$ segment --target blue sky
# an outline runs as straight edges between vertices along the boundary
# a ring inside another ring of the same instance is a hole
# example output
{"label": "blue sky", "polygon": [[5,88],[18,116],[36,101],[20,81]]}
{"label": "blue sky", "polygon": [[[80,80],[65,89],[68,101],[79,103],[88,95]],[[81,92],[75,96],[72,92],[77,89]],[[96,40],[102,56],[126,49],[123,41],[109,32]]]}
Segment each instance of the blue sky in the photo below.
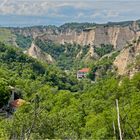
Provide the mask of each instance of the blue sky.
{"label": "blue sky", "polygon": [[59,25],[63,24],[67,22],[86,22],[105,23],[111,21],[113,22],[131,20],[135,20],[140,19],[140,0],[86,0],[0,0],[0,26],[23,26],[44,25],[49,25],[47,24]]}

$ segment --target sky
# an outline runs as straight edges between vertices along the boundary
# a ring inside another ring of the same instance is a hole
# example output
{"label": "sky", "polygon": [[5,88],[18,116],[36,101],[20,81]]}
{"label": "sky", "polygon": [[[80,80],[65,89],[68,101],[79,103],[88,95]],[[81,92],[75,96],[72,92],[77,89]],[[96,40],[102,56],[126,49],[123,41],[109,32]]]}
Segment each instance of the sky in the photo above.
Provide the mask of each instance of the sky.
{"label": "sky", "polygon": [[122,21],[135,20],[140,19],[140,0],[0,0],[0,26],[18,26],[22,27],[24,26],[45,25],[57,25],[57,26],[70,22],[83,22],[98,23],[115,22]]}

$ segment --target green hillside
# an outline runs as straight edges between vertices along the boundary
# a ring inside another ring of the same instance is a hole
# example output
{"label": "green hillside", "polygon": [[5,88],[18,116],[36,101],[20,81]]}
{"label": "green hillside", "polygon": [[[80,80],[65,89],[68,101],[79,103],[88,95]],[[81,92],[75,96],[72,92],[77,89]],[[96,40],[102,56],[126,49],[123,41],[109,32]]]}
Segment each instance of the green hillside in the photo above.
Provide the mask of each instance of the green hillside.
{"label": "green hillside", "polygon": [[6,28],[0,28],[0,41],[2,42],[6,42],[4,43],[10,44],[14,37],[14,36],[11,31],[12,30],[10,30]]}
{"label": "green hillside", "polygon": [[[7,46],[2,43],[0,45],[0,79],[7,85],[15,86],[19,88],[28,94],[32,94],[40,87],[47,84],[47,85],[55,87],[61,90],[69,90],[73,92],[75,92],[81,89],[82,89],[82,85],[78,83],[78,82],[76,78],[72,76],[68,77],[66,73],[62,71],[58,68],[54,66],[50,65],[44,64],[22,53],[23,52],[19,49],[14,48],[10,46]],[[1,100],[3,103],[3,99],[5,100],[4,98]],[[37,84],[33,85],[35,81],[35,83]],[[77,85],[73,87],[72,85]],[[1,106],[4,105],[4,104],[1,104]],[[26,88],[27,85],[27,90]],[[28,88],[30,87],[31,89]],[[5,103],[6,105],[6,102],[4,102]]]}
{"label": "green hillside", "polygon": [[72,76],[68,75],[54,66],[45,64],[38,61],[23,54],[21,50],[12,48],[1,43],[0,48],[0,106],[6,105],[10,96],[10,92],[9,85],[17,88],[19,97],[26,101],[26,104],[17,109],[11,118],[0,118],[0,139],[5,139],[68,139],[119,139],[119,132],[117,120],[116,99],[118,100],[120,112],[120,122],[123,139],[140,139],[140,122],[139,118],[140,114],[139,106],[140,96],[140,73],[136,74],[133,79],[129,80],[127,77],[121,78],[117,78],[113,75],[105,78],[95,83],[90,83],[84,82],[83,84]]}
{"label": "green hillside", "polygon": [[[43,51],[49,53],[56,61],[57,66],[64,70],[68,70],[77,69],[83,66],[85,66],[84,63],[85,56],[86,56],[89,50],[90,46],[84,45],[86,46],[82,46],[77,44],[73,44],[67,43],[63,45],[61,44],[56,44],[51,41],[48,41],[36,40],[36,45],[40,47]],[[80,54],[78,53],[81,52]]]}

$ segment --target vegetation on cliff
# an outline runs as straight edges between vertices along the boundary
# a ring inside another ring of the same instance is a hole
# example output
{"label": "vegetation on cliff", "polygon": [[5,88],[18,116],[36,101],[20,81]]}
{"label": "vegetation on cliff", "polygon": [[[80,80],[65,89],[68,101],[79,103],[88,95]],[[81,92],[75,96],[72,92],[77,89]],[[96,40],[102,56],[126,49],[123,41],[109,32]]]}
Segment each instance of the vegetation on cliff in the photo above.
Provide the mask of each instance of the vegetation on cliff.
{"label": "vegetation on cliff", "polygon": [[63,45],[64,44],[56,44],[51,41],[47,41],[37,40],[36,41],[37,46],[38,46],[45,52],[49,53],[56,61],[56,65],[62,69],[64,70],[68,70],[77,69],[83,65],[84,63],[84,58],[88,52],[89,51],[89,47],[88,45],[82,46],[83,45],[73,44],[67,43]]}

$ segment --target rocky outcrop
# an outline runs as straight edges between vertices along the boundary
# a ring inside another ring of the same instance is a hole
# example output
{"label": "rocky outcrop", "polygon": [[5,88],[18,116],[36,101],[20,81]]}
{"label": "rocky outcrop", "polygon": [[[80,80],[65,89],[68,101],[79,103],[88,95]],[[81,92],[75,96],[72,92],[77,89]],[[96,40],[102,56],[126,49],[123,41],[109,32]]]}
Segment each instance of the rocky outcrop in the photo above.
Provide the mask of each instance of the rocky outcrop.
{"label": "rocky outcrop", "polygon": [[128,71],[128,64],[132,63],[133,58],[131,53],[129,53],[130,49],[128,48],[123,50],[122,50],[120,54],[120,56],[119,54],[114,62],[114,65],[117,69],[117,71],[119,75],[123,75],[127,73]]}
{"label": "rocky outcrop", "polygon": [[51,55],[48,54],[42,51],[38,46],[33,43],[32,43],[30,48],[27,50],[27,54],[32,57],[40,60],[48,63],[53,63],[54,61],[54,60]]}
{"label": "rocky outcrop", "polygon": [[140,39],[139,37],[135,40],[133,40],[133,42],[124,48],[116,58],[115,62],[114,60],[114,65],[117,69],[118,74],[121,75],[129,75],[131,78],[138,70],[139,72],[139,65],[135,64],[137,63],[138,56],[140,56]]}
{"label": "rocky outcrop", "polygon": [[125,27],[117,26],[110,27],[100,26],[93,29],[87,30],[85,30],[79,33],[79,34],[73,31],[68,34],[61,35],[55,38],[57,39],[53,40],[59,43],[65,43],[63,42],[72,43],[77,43],[81,45],[91,45],[100,46],[100,44],[111,44],[117,49],[122,49],[124,45],[125,45],[127,41],[131,40],[137,36],[138,32],[133,25],[128,26]]}
{"label": "rocky outcrop", "polygon": [[30,28],[16,29],[15,32],[21,34],[25,36],[32,36],[35,40],[35,38],[39,38],[45,40],[50,40],[56,43],[59,43],[64,44],[65,42],[68,43],[76,43],[82,45],[91,45],[100,46],[100,44],[111,44],[113,45],[115,49],[122,49],[126,43],[139,35],[140,35],[139,26],[137,22],[135,21],[126,26],[116,25],[110,26],[106,25],[102,25],[85,29],[78,31],[75,29],[67,29],[65,32],[58,28],[47,28],[43,27],[40,29],[36,27],[32,28]]}
{"label": "rocky outcrop", "polygon": [[96,60],[97,59],[100,57],[95,53],[94,48],[93,46],[90,46],[89,50],[85,56],[84,57],[84,61],[87,62],[88,62],[92,59]]}

